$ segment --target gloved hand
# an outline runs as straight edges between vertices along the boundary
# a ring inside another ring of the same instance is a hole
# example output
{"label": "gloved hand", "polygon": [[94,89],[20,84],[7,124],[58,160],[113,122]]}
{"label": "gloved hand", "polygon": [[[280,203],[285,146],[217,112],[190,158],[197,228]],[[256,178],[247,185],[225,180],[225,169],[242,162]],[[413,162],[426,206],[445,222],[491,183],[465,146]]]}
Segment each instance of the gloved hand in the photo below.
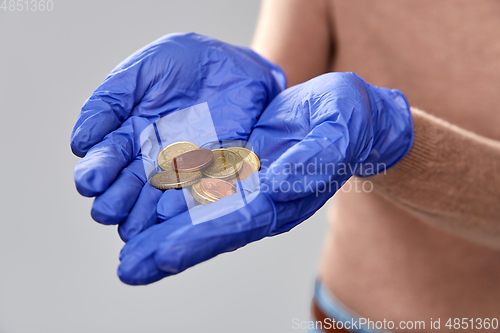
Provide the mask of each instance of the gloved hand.
{"label": "gloved hand", "polygon": [[[329,73],[288,89],[279,94],[266,109],[257,123],[249,139],[263,166],[257,177],[249,177],[243,184],[239,182],[239,188],[252,192],[245,199],[248,203],[239,209],[232,210],[240,199],[237,193],[206,206],[198,206],[192,209],[206,216],[225,210],[227,214],[200,224],[192,224],[190,212],[182,213],[144,231],[130,240],[121,251],[118,272],[120,279],[127,284],[146,284],[177,273],[224,252],[232,251],[253,241],[287,231],[311,216],[354,174],[368,176],[384,170],[381,166],[391,167],[403,158],[410,150],[413,140],[413,127],[409,107],[403,94],[399,91],[371,86],[353,73]],[[175,203],[160,201],[158,208],[159,217],[174,208]]]}
{"label": "gloved hand", "polygon": [[[71,148],[75,155],[84,158],[75,166],[74,175],[77,190],[84,196],[91,197],[96,196],[92,209],[92,218],[103,224],[119,224],[119,235],[126,240],[153,224],[157,223],[156,206],[162,194],[167,202],[178,200],[178,191],[157,191],[147,181],[140,153],[140,134],[149,125],[169,113],[201,103],[207,103],[219,140],[246,140],[261,113],[272,99],[286,87],[286,79],[282,70],[247,48],[235,46],[204,36],[190,33],[166,35],[134,53],[115,68],[84,104],[71,136]],[[180,212],[173,210],[168,213],[175,215]]]}

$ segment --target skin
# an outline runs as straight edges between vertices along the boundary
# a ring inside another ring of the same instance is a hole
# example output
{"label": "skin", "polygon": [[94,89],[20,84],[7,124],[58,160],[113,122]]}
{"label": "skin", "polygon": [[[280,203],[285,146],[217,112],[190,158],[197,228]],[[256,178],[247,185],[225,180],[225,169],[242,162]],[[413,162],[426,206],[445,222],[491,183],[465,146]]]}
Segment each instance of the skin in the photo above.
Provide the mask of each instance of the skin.
{"label": "skin", "polygon": [[[253,44],[255,50],[284,68],[291,86],[330,71],[353,71],[374,85],[401,89],[412,105],[462,128],[495,140],[500,140],[500,115],[497,105],[500,82],[500,41],[497,37],[500,30],[500,3],[496,1],[473,2],[462,0],[452,2],[411,0],[363,0],[341,1],[265,0]],[[499,318],[500,303],[500,251],[448,233],[420,218],[374,191],[370,193],[340,192],[335,197],[329,211],[330,230],[326,238],[319,275],[333,293],[347,306],[362,316],[375,320],[423,320],[427,323],[425,332],[430,331],[429,320],[441,318],[442,331],[448,318]]]}

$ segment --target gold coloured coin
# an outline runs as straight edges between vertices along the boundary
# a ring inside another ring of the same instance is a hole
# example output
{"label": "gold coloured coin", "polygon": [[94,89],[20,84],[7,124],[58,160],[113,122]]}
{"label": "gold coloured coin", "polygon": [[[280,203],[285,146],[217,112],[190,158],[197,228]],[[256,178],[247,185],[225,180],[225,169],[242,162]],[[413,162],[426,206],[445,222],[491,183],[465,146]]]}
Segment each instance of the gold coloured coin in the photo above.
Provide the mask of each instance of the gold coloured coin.
{"label": "gold coloured coin", "polygon": [[197,182],[202,176],[200,171],[193,172],[179,173],[172,170],[168,170],[159,173],[152,177],[149,182],[154,187],[161,190],[173,189],[177,189],[191,185]]}
{"label": "gold coloured coin", "polygon": [[260,170],[260,160],[256,154],[250,150],[245,148],[239,147],[230,147],[232,148],[228,148],[228,150],[235,152],[241,156],[243,160],[250,164],[254,172]]}
{"label": "gold coloured coin", "polygon": [[207,205],[211,203],[217,201],[209,197],[204,194],[200,187],[201,182],[197,182],[192,186],[191,190],[191,194],[196,201],[204,205]]}
{"label": "gold coloured coin", "polygon": [[160,152],[158,156],[158,164],[161,169],[165,171],[169,170],[173,170],[172,167],[172,162],[175,157],[183,153],[200,148],[196,144],[186,141],[179,141],[181,142],[176,142],[169,145]]}
{"label": "gold coloured coin", "polygon": [[224,180],[231,184],[235,181],[239,180],[243,181],[254,172],[253,167],[247,161],[243,161],[243,164],[241,170],[234,176],[227,179],[222,179]]}
{"label": "gold coloured coin", "polygon": [[203,170],[204,175],[211,178],[217,178],[222,179],[231,177],[237,174],[237,172],[241,169],[243,160],[241,156],[234,152],[227,149],[214,149],[212,150],[214,157],[213,161],[210,166]]}

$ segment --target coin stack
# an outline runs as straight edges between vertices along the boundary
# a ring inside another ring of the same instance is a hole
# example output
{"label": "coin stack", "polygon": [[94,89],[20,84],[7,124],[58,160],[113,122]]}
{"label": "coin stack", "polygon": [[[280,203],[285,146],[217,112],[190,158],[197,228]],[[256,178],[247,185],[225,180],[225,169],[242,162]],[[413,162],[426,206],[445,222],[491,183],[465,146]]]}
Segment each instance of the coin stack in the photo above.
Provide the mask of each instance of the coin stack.
{"label": "coin stack", "polygon": [[252,173],[260,169],[260,161],[256,154],[247,148],[235,147],[209,150],[200,148],[192,142],[182,141],[171,144],[162,150],[158,156],[158,164],[162,171],[153,176],[149,181],[152,186],[160,190],[175,189],[191,186],[190,190],[194,199],[201,204],[206,205],[237,192],[233,182],[239,180],[243,181]]}

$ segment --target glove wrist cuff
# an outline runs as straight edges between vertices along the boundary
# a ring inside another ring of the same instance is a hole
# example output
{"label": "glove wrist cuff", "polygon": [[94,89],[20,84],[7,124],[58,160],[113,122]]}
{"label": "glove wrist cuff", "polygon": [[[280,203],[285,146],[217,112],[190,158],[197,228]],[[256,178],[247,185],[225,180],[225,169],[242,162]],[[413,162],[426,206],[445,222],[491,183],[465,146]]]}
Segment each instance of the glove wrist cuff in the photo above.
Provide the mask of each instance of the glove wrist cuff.
{"label": "glove wrist cuff", "polygon": [[357,176],[366,177],[374,175],[378,173],[383,172],[396,164],[406,156],[410,150],[413,143],[414,135],[412,117],[409,104],[404,94],[400,90],[376,87],[366,83],[368,94],[370,98],[371,108],[370,115],[371,115],[374,137],[372,148],[367,158],[360,166],[356,174]]}

